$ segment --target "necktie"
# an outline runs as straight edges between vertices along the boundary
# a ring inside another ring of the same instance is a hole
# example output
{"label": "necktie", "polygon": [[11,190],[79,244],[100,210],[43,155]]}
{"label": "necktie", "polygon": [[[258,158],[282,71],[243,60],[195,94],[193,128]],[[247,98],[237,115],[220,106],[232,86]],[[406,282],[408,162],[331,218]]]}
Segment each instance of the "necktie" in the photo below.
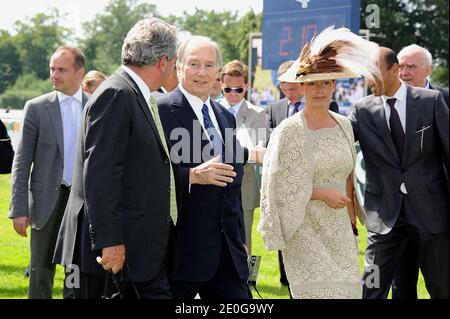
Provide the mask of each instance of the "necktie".
{"label": "necktie", "polygon": [[236,112],[233,107],[231,107],[227,110],[232,113],[235,118],[236,116]]}
{"label": "necktie", "polygon": [[177,223],[177,214],[178,216],[177,207],[175,187],[175,183],[172,165],[171,166],[170,159],[170,154],[167,145],[164,132],[160,118],[158,107],[152,95],[150,98],[150,105],[152,109],[155,122],[158,132],[160,138],[162,142],[164,149],[169,160],[170,178],[170,215],[172,220],[175,226]]}
{"label": "necktie", "polygon": [[295,103],[292,114],[291,116],[295,114],[299,111],[301,104],[300,100],[299,102]]}
{"label": "necktie", "polygon": [[396,98],[392,98],[387,100],[387,104],[389,105],[391,113],[390,116],[389,121],[392,139],[397,149],[400,156],[401,157],[403,152],[403,148],[405,135],[401,123],[399,115],[397,111],[394,106],[396,102]]}
{"label": "necktie", "polygon": [[73,174],[75,157],[76,157],[77,124],[74,112],[72,105],[74,101],[74,97],[68,97],[63,104],[63,135],[64,155],[63,180],[68,186],[72,185]]}
{"label": "necktie", "polygon": [[225,160],[224,159],[224,151],[223,144],[220,137],[219,133],[215,127],[210,117],[207,105],[205,103],[202,108],[202,112],[204,119],[204,127],[210,139],[214,153],[214,157],[218,155],[222,156],[221,157],[221,161]]}

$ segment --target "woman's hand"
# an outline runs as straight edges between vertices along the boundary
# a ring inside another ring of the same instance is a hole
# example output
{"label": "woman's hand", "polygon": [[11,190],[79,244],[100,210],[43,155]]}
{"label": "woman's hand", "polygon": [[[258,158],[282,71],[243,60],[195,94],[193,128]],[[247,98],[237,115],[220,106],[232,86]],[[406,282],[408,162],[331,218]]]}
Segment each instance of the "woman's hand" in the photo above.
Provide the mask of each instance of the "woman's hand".
{"label": "woman's hand", "polygon": [[338,191],[332,189],[320,188],[314,188],[313,193],[311,199],[314,200],[320,200],[324,202],[331,208],[336,209],[341,209],[352,204],[352,200],[344,194]]}

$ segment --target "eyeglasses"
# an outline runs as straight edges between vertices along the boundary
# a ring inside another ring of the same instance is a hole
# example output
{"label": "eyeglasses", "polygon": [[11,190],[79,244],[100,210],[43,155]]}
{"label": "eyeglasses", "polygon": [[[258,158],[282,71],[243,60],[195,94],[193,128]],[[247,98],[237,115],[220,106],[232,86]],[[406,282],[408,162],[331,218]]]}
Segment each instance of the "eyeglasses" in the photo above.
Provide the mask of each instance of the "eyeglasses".
{"label": "eyeglasses", "polygon": [[224,90],[225,93],[232,93],[230,92],[238,93],[242,93],[244,90],[244,88],[240,87],[225,87]]}

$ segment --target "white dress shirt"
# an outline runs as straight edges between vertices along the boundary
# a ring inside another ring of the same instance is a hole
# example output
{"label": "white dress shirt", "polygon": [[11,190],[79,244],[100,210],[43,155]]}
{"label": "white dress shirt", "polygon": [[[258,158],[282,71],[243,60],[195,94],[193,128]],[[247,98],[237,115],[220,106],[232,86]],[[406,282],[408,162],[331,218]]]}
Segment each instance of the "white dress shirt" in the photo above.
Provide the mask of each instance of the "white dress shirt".
{"label": "white dress shirt", "polygon": [[[188,101],[193,110],[197,117],[204,131],[206,131],[204,124],[204,117],[202,111],[203,105],[206,104],[208,109],[209,115],[220,137],[223,142],[223,138],[221,134],[220,127],[217,120],[214,112],[212,108],[211,103],[210,97],[204,102],[199,98],[191,94],[185,90],[181,84],[179,84],[179,88]],[[206,134],[208,138],[209,139],[208,133]]]}
{"label": "white dress shirt", "polygon": [[[406,112],[407,90],[406,85],[402,82],[401,86],[397,91],[394,96],[390,97],[382,95],[382,99],[384,104],[385,113],[387,124],[390,131],[390,126],[389,122],[391,111],[390,107],[387,103],[387,100],[391,98],[396,98],[396,102],[394,106],[398,113],[404,133],[406,129]],[[403,194],[407,194],[407,190],[405,184],[401,182],[400,189]]]}
{"label": "white dress shirt", "polygon": [[233,114],[235,118],[236,118],[239,111],[241,107],[244,100],[243,98],[240,102],[232,106],[229,103],[225,98],[222,102],[222,105]]}
{"label": "white dress shirt", "polygon": [[401,86],[400,87],[397,91],[394,96],[390,97],[383,95],[382,98],[384,106],[385,113],[387,124],[390,131],[390,125],[389,123],[391,111],[390,107],[387,103],[387,100],[392,98],[396,98],[396,102],[394,106],[397,111],[398,112],[402,127],[404,132],[405,132],[406,126],[406,108],[407,94],[407,90],[406,85],[402,82]]}
{"label": "white dress shirt", "polygon": [[141,92],[142,93],[147,104],[153,117],[154,117],[153,111],[150,104],[151,91],[150,90],[146,83],[132,70],[126,66],[125,65],[121,65],[121,67],[135,82],[138,86]]}
{"label": "white dress shirt", "polygon": [[64,163],[63,168],[63,179],[62,183],[67,186],[71,186],[73,177],[74,166],[76,154],[77,137],[81,121],[82,111],[83,106],[82,103],[82,90],[81,87],[73,96],[69,96],[61,92],[57,92],[61,115],[63,131],[63,145],[64,149],[63,158]]}

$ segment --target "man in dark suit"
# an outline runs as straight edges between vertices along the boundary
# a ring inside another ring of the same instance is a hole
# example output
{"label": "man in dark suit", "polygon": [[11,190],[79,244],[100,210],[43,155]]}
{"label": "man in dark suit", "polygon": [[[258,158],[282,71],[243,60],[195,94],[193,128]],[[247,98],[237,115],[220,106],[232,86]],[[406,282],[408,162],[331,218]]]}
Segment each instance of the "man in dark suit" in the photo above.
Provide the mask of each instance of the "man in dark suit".
{"label": "man in dark suit", "polygon": [[24,115],[21,133],[13,163],[12,176],[11,210],[9,216],[13,221],[13,227],[20,236],[27,237],[27,228],[31,226],[30,243],[30,269],[28,297],[32,299],[52,299],[55,268],[52,259],[58,232],[69,194],[72,181],[78,131],[82,110],[89,97],[81,90],[81,80],[84,74],[85,56],[77,47],[65,46],[57,49],[51,58],[49,66],[50,76],[54,91],[26,102],[24,109]]}
{"label": "man in dark suit", "polygon": [[402,49],[397,55],[400,65],[399,77],[404,82],[415,87],[431,89],[441,92],[447,105],[449,105],[449,90],[432,84],[428,80],[432,73],[432,55],[428,50],[415,44],[412,44]]}
{"label": "man in dark suit", "polygon": [[427,288],[432,298],[449,298],[449,244],[448,229],[449,189],[448,171],[449,157],[449,111],[440,92],[409,87],[398,79],[399,65],[395,52],[384,47],[380,51],[380,68],[382,76],[382,84],[378,85],[370,84],[374,94],[356,102],[349,117],[352,123],[355,137],[360,143],[366,166],[366,177],[364,205],[367,215],[368,243],[365,257],[364,298],[386,298],[399,260],[407,243],[412,241],[418,248],[418,258]]}
{"label": "man in dark suit", "polygon": [[[176,59],[176,31],[172,26],[158,19],[145,19],[140,21],[129,31],[122,48],[122,66],[99,87],[91,98],[85,109],[78,148],[74,183],[59,234],[54,261],[65,266],[76,264],[81,272],[80,287],[74,287],[75,298],[102,298],[107,271],[112,272],[119,283],[120,290],[124,298],[146,298],[163,299],[171,297],[168,284],[167,269],[170,232],[178,217],[175,189],[176,170],[171,165],[167,145],[156,104],[150,93],[160,87],[164,78],[173,70]],[[114,287],[111,282],[108,287]]]}
{"label": "man in dark suit", "polygon": [[178,52],[177,69],[180,83],[177,89],[161,97],[157,101],[166,134],[171,137],[172,151],[172,159],[180,163],[183,187],[183,204],[176,235],[176,269],[170,283],[173,298],[193,299],[198,293],[202,299],[244,299],[249,298],[247,283],[248,272],[243,211],[241,201],[241,189],[243,174],[243,163],[246,159],[247,152],[241,153],[234,132],[236,127],[234,116],[209,96],[211,88],[218,75],[218,71],[221,64],[221,56],[217,44],[208,38],[195,36],[180,46]]}
{"label": "man in dark suit", "polygon": [[[399,76],[401,80],[410,85],[416,87],[434,90],[441,92],[448,107],[449,99],[449,93],[447,89],[432,85],[428,79],[432,72],[432,55],[428,50],[415,44],[412,44],[402,49],[397,56],[400,68],[399,72]],[[417,255],[418,247],[411,242],[406,244],[405,251],[401,258],[395,274],[392,286],[392,299],[417,299],[417,285],[419,270],[418,257]]]}
{"label": "man in dark suit", "polygon": [[0,174],[9,174],[11,171],[11,169],[14,153],[11,143],[11,141],[6,128],[4,124],[0,120]]}

